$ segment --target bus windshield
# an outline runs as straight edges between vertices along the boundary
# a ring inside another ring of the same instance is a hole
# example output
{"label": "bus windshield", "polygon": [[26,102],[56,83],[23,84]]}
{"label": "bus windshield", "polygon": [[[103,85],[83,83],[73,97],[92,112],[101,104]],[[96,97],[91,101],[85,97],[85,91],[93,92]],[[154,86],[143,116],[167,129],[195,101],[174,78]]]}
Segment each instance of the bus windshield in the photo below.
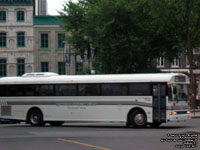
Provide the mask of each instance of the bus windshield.
{"label": "bus windshield", "polygon": [[185,84],[175,84],[173,85],[172,86],[172,97],[173,101],[177,101],[175,102],[182,101],[187,101],[189,96],[189,85]]}

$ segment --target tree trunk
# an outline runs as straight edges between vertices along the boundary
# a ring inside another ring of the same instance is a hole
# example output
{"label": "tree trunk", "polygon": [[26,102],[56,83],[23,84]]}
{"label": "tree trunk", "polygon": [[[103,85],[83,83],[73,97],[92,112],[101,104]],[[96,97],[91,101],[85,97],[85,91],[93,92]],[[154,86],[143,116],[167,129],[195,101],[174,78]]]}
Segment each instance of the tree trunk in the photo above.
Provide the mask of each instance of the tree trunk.
{"label": "tree trunk", "polygon": [[188,49],[189,63],[190,67],[189,71],[191,72],[189,72],[190,78],[190,90],[191,98],[190,102],[191,104],[191,108],[194,109],[196,108],[196,83],[195,74],[193,73],[194,67],[195,69],[194,63],[194,59],[193,59],[194,57],[193,50],[191,46],[189,45],[191,45],[189,41],[187,42],[189,43],[188,46],[189,48]]}
{"label": "tree trunk", "polygon": [[196,108],[196,84],[195,75],[193,74],[193,70],[190,66],[190,88],[191,98],[190,102],[191,104],[191,108],[194,109]]}

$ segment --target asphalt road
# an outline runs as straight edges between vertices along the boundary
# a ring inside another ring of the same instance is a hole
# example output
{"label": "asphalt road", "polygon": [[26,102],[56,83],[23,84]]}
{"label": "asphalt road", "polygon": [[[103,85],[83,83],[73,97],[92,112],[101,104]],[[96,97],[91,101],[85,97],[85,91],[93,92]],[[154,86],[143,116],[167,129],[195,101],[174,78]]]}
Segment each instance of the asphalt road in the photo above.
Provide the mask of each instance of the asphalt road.
{"label": "asphalt road", "polygon": [[[98,123],[66,123],[60,127],[53,127],[49,126],[41,127],[32,127],[28,125],[22,124],[4,125],[0,125],[0,150],[188,150],[186,149],[195,150],[200,149],[200,122],[200,118],[196,118],[191,120],[187,122],[171,123],[161,125],[161,127],[157,128],[127,128],[124,124]],[[194,146],[195,142],[199,147],[191,148],[180,148],[185,140],[187,146]]]}

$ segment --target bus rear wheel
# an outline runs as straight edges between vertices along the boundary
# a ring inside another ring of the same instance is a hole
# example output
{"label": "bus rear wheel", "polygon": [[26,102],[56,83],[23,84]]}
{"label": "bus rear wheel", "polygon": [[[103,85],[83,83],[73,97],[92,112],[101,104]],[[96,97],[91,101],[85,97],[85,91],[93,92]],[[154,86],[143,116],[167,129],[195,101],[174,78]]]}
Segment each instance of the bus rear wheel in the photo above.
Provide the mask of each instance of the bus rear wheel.
{"label": "bus rear wheel", "polygon": [[42,112],[39,110],[33,110],[29,112],[28,117],[28,122],[33,126],[43,126],[44,125]]}
{"label": "bus rear wheel", "polygon": [[137,110],[133,111],[130,115],[130,123],[135,127],[142,128],[140,127],[145,127],[147,124],[147,120],[146,116],[143,112],[139,110]]}

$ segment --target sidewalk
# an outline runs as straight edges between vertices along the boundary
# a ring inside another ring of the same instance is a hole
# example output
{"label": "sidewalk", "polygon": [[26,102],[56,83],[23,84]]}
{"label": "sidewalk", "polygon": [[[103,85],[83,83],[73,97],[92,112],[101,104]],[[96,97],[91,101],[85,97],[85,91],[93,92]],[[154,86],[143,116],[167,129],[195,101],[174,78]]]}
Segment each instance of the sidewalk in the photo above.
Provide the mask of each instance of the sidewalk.
{"label": "sidewalk", "polygon": [[191,110],[192,112],[192,118],[200,118],[200,110],[198,109],[194,110],[195,111]]}

